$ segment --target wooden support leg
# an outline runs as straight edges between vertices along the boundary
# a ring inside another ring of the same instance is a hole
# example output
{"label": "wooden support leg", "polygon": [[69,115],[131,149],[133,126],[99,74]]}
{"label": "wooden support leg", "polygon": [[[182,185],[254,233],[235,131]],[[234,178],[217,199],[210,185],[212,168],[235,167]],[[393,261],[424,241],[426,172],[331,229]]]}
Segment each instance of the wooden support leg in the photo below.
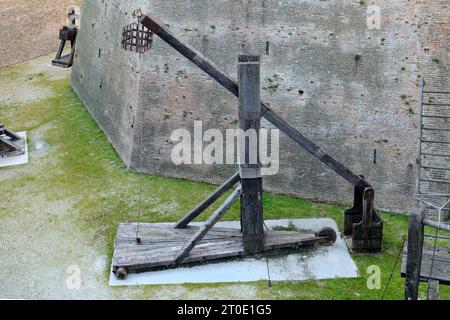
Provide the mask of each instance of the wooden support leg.
{"label": "wooden support leg", "polygon": [[255,179],[242,179],[242,187],[244,192],[241,197],[241,223],[243,238],[244,250],[249,253],[256,253],[262,251],[264,247],[264,229],[263,208],[262,197],[263,193],[262,178]]}
{"label": "wooden support leg", "polygon": [[256,253],[262,251],[264,246],[263,195],[263,183],[261,175],[261,168],[259,158],[259,134],[261,118],[260,91],[260,57],[252,55],[241,55],[239,58],[238,75],[239,79],[239,113],[241,134],[245,133],[244,137],[240,139],[240,170],[243,193],[241,197],[241,223],[243,238],[244,250],[249,253]]}
{"label": "wooden support leg", "polygon": [[438,300],[440,299],[439,294],[439,282],[438,280],[430,279],[428,285],[429,285],[428,292],[428,300]]}
{"label": "wooden support leg", "polygon": [[423,222],[424,218],[424,209],[419,213],[412,213],[409,218],[409,223],[408,240],[407,251],[406,274],[406,283],[405,296],[406,300],[418,300],[419,291],[420,277],[423,247],[424,241],[424,226]]}
{"label": "wooden support leg", "polygon": [[56,56],[55,60],[57,60],[61,58],[63,51],[65,46],[66,40],[61,40]]}
{"label": "wooden support leg", "polygon": [[75,53],[75,46],[76,40],[74,39],[72,40],[71,41],[71,50],[69,62],[69,66],[72,66],[73,64]]}

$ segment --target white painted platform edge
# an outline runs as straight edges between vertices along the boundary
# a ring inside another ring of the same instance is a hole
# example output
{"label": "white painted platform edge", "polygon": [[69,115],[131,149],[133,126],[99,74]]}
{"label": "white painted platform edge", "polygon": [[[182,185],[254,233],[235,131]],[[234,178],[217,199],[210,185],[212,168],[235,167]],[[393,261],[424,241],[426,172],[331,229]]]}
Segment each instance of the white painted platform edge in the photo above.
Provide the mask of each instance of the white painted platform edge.
{"label": "white painted platform edge", "polygon": [[25,132],[19,132],[16,134],[25,140],[25,153],[21,155],[13,157],[1,158],[0,159],[0,167],[6,167],[22,165],[28,163],[29,159],[28,149],[27,140],[27,133]]}
{"label": "white painted platform edge", "polygon": [[[248,258],[202,265],[135,274],[130,274],[127,280],[117,280],[111,271],[109,282],[110,286],[160,285],[166,284],[209,283],[229,283],[250,282],[268,280],[267,264],[269,264],[270,276],[271,281],[294,281],[317,280],[339,278],[354,278],[359,276],[358,270],[348,251],[345,241],[339,237],[333,246],[315,246],[308,248],[301,248],[298,252],[282,256],[259,259],[253,258]],[[291,223],[300,229],[310,230],[315,232],[324,227],[333,227],[339,236],[337,225],[334,220],[325,218],[319,219],[299,219],[267,220],[266,224],[270,230],[277,225],[287,227]],[[240,228],[240,221],[219,222],[216,227]],[[174,225],[170,223],[155,223],[155,225]],[[201,223],[194,223],[191,225],[201,225]]]}

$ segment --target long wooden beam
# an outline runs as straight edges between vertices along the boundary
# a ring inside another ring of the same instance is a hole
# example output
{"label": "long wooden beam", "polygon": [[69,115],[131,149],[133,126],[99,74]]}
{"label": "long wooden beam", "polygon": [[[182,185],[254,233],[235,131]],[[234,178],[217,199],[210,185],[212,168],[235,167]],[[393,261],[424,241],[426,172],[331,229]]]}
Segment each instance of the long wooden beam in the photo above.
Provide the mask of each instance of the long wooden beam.
{"label": "long wooden beam", "polygon": [[176,256],[174,260],[175,264],[180,264],[188,255],[196,245],[214,226],[231,207],[240,197],[242,193],[242,187],[239,185],[231,195],[227,199],[211,216],[203,225],[188,243],[180,249]]}
{"label": "long wooden beam", "polygon": [[[361,188],[370,187],[369,183],[354,173],[325,152],[310,139],[293,127],[285,120],[268,107],[267,102],[261,101],[261,111],[264,117],[294,141],[319,160],[346,180],[353,185]],[[143,15],[140,20],[141,23],[177,51],[201,69],[224,87],[230,92],[238,98],[239,92],[238,84],[231,78],[216,67],[199,53],[194,50],[183,43],[170,33],[164,24],[156,18],[147,15]]]}
{"label": "long wooden beam", "polygon": [[18,151],[19,149],[18,147],[9,140],[4,138],[0,136],[0,144],[3,144],[7,146],[10,150],[14,151]]}
{"label": "long wooden beam", "polygon": [[440,223],[437,221],[429,219],[426,219],[423,221],[424,225],[434,228],[439,228],[440,230],[450,232],[450,225],[446,223],[442,222]]}
{"label": "long wooden beam", "polygon": [[236,174],[235,174],[216,190],[206,199],[194,209],[185,216],[179,221],[176,224],[174,228],[177,229],[183,229],[187,227],[187,225],[195,219],[230,189],[237,183],[240,181],[240,175],[238,171]]}

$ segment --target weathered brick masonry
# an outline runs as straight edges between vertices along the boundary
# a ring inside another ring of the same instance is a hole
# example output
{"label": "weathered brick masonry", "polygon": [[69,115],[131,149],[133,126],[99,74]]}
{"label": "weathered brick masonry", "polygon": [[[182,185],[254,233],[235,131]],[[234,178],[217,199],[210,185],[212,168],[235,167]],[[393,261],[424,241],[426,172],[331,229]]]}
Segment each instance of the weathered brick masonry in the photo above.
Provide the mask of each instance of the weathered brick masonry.
{"label": "weathered brick masonry", "polygon": [[81,0],[0,0],[0,69],[4,67],[37,57],[57,50],[59,44],[58,33],[61,26],[65,24],[67,15],[66,8],[71,5],[79,5]]}
{"label": "weathered brick masonry", "polygon": [[[420,74],[426,74],[443,88],[449,88],[448,55],[449,18],[447,1],[374,1],[381,9],[381,30],[370,30],[367,26],[367,4],[357,1],[282,0],[278,1],[254,0],[243,1],[111,0],[90,0],[83,3],[82,31],[79,35],[72,85],[107,135],[127,165],[140,172],[219,183],[236,171],[236,166],[201,166],[189,165],[175,166],[171,161],[170,155],[173,145],[170,141],[171,132],[179,127],[193,131],[193,120],[202,120],[205,128],[236,128],[237,100],[157,37],[151,51],[141,56],[121,50],[121,28],[133,21],[132,13],[137,8],[161,17],[182,40],[200,51],[227,73],[235,77],[237,59],[242,41],[252,42],[262,54],[263,97],[294,126],[314,140],[328,152],[355,172],[364,175],[375,187],[377,208],[403,212],[409,209],[414,185],[414,170],[417,145],[417,79]],[[351,203],[353,187],[282,135],[281,148],[281,170],[277,176],[266,179],[265,186],[269,191],[325,201]],[[142,129],[143,152],[141,161],[141,125]],[[433,62],[433,58],[439,59],[439,65]]]}

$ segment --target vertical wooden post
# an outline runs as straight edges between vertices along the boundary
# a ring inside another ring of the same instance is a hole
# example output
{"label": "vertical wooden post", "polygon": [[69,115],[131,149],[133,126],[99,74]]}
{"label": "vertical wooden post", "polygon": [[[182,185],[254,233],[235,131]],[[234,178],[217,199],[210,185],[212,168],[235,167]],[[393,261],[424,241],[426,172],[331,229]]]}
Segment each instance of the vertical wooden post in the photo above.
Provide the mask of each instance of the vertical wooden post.
{"label": "vertical wooden post", "polygon": [[252,253],[256,253],[262,250],[264,246],[263,194],[263,185],[261,173],[261,168],[259,156],[259,133],[262,114],[261,115],[260,92],[260,57],[253,55],[240,55],[238,68],[239,88],[239,114],[241,134],[245,133],[244,137],[240,137],[240,170],[242,190],[241,201],[241,225],[243,237],[244,248],[246,252]]}
{"label": "vertical wooden post", "polygon": [[344,221],[344,236],[353,236],[353,228],[355,223],[359,223],[362,218],[363,204],[363,194],[364,190],[359,186],[354,186],[354,193],[353,208],[345,210]]}
{"label": "vertical wooden post", "polygon": [[363,212],[362,216],[363,236],[363,249],[368,250],[372,249],[372,234],[371,234],[373,219],[373,212],[374,192],[373,188],[367,188],[363,194]]}
{"label": "vertical wooden post", "polygon": [[61,57],[65,46],[66,40],[61,40],[59,47],[57,51],[56,58],[54,59],[60,59]]}
{"label": "vertical wooden post", "polygon": [[409,226],[408,239],[407,252],[406,275],[406,289],[405,296],[406,300],[417,300],[419,295],[419,291],[420,277],[422,258],[424,238],[424,226],[423,222],[424,218],[424,210],[421,210],[420,213],[415,212],[410,215],[409,220]]}
{"label": "vertical wooden post", "polygon": [[429,288],[428,289],[428,297],[427,295],[428,300],[440,300],[439,287],[440,284],[438,280],[430,279],[428,283]]}

